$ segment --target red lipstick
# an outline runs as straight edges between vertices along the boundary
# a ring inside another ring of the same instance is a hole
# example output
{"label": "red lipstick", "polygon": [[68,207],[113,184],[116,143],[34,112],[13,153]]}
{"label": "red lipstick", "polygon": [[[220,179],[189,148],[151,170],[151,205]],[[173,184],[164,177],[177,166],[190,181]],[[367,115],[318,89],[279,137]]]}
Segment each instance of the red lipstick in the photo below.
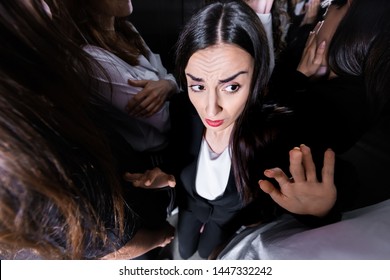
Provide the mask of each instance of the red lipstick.
{"label": "red lipstick", "polygon": [[223,124],[224,121],[222,120],[215,120],[205,119],[206,123],[210,126],[213,127],[217,127]]}

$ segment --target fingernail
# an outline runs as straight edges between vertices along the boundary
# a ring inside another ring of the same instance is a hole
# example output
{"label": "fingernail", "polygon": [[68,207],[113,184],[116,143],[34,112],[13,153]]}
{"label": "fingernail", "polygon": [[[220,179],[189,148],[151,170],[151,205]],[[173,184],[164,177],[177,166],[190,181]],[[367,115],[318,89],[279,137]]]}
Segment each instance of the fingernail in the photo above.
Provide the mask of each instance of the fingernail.
{"label": "fingernail", "polygon": [[318,34],[318,33],[322,27],[322,26],[324,22],[325,21],[320,21],[318,24],[318,28],[316,30],[316,34]]}
{"label": "fingernail", "polygon": [[273,172],[271,170],[267,169],[264,171],[264,173],[266,176],[271,174]]}

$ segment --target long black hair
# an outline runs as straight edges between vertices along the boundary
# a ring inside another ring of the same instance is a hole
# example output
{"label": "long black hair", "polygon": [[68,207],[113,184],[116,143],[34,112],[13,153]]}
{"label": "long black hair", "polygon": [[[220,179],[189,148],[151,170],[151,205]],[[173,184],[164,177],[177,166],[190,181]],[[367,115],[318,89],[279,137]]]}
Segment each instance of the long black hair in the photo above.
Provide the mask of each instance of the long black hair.
{"label": "long black hair", "polygon": [[[375,117],[376,114],[381,111],[385,102],[386,94],[384,90],[377,88],[383,85],[388,81],[388,75],[386,57],[386,53],[389,47],[388,34],[389,23],[390,1],[386,0],[354,0],[351,3],[348,11],[340,23],[329,45],[328,59],[330,68],[334,72],[339,76],[361,76],[365,81],[367,92],[367,98],[371,106],[371,114]],[[331,4],[341,6],[346,4],[347,0],[336,0]],[[385,75],[381,79],[381,75]],[[380,71],[377,70],[382,67]]]}
{"label": "long black hair", "polygon": [[242,113],[236,121],[230,141],[232,156],[232,164],[237,187],[245,202],[249,202],[258,191],[257,180],[255,184],[253,173],[253,162],[256,151],[265,146],[272,137],[272,133],[267,133],[264,124],[263,99],[266,92],[266,87],[269,77],[269,49],[265,31],[256,13],[242,1],[226,1],[222,2],[215,2],[202,8],[198,13],[193,16],[185,26],[179,37],[176,48],[176,71],[177,77],[183,88],[186,88],[185,68],[191,56],[198,51],[219,44],[231,44],[241,48],[251,55],[255,63],[249,98]]}

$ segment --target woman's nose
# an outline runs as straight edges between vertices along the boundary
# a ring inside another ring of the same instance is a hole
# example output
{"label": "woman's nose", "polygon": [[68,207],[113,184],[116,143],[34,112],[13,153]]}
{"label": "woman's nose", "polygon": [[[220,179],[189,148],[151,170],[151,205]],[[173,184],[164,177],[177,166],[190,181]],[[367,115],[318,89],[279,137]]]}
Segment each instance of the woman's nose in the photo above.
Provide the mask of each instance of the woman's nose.
{"label": "woman's nose", "polygon": [[207,101],[206,110],[207,115],[211,117],[216,116],[221,110],[222,112],[222,106],[221,108],[217,92],[215,91],[210,91],[208,95]]}

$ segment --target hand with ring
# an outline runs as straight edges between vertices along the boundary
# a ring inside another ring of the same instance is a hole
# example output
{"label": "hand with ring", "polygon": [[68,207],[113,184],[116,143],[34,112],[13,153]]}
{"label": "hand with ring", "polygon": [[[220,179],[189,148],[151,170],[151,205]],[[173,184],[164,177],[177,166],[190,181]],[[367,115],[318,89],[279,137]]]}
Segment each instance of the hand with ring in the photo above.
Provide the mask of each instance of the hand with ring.
{"label": "hand with ring", "polygon": [[312,215],[320,217],[324,216],[329,212],[336,202],[337,194],[336,188],[334,184],[334,175],[335,155],[333,151],[329,149],[324,153],[324,161],[322,171],[322,181],[318,181],[316,173],[316,167],[313,160],[310,148],[304,145],[302,145],[290,151],[290,172],[293,178],[289,178],[280,168],[267,169],[264,173],[266,177],[275,179],[281,188],[276,188],[272,183],[266,180],[260,180],[259,183],[261,189],[270,195],[273,200],[282,207],[292,213],[306,215]]}

